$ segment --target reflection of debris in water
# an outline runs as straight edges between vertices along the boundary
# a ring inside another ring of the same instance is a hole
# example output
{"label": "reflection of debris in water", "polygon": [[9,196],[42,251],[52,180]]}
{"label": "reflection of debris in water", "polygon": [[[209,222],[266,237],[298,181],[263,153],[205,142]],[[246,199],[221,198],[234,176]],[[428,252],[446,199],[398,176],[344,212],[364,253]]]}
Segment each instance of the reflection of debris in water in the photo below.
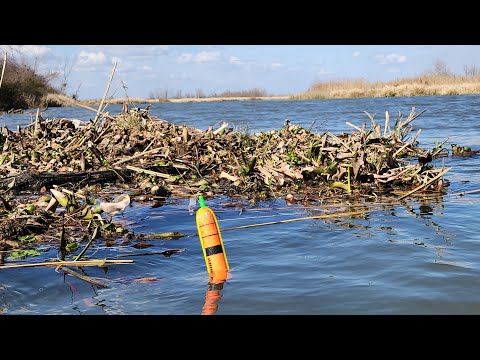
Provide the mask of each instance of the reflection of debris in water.
{"label": "reflection of debris in water", "polygon": [[188,209],[190,214],[190,215],[194,215],[196,202],[196,198],[195,197],[191,197],[189,201]]}
{"label": "reflection of debris in water", "polygon": [[473,269],[474,267],[472,263],[470,262],[453,262],[441,260],[435,260],[435,264],[450,266],[464,268]]}
{"label": "reflection of debris in water", "polygon": [[164,278],[160,277],[151,277],[153,276],[140,277],[132,275],[132,276],[119,277],[114,279],[108,279],[109,282],[119,284],[129,285],[133,283],[145,283],[156,282],[160,281],[165,280]]}

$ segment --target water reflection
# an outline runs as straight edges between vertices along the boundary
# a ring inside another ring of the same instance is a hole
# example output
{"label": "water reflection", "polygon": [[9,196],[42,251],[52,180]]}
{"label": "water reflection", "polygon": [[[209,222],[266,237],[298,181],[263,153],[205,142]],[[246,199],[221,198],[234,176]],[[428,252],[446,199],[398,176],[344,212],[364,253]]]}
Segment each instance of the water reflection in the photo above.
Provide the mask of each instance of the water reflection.
{"label": "water reflection", "polygon": [[[80,304],[82,304],[88,308],[99,307],[105,314],[105,304],[103,304],[104,300],[97,301],[96,298],[100,295],[96,288],[105,288],[109,286],[88,275],[84,268],[80,267],[78,269],[82,274],[79,273],[65,267],[60,267],[56,272],[63,271],[63,283],[67,285],[70,291],[70,304],[75,312],[82,313]],[[69,280],[74,278],[81,279],[91,284],[90,288],[93,292],[93,296],[92,294],[86,296]],[[102,268],[105,274],[108,270],[107,266]]]}
{"label": "water reflection", "polygon": [[3,284],[0,284],[0,315],[4,314],[5,313],[9,310],[9,306],[5,299],[5,291],[4,291],[7,286]]}
{"label": "water reflection", "polygon": [[205,301],[204,305],[202,309],[202,315],[214,315],[218,310],[218,306],[217,302],[222,298],[221,290],[222,291],[226,282],[227,276],[227,272],[212,272],[209,277],[208,288],[205,297]]}

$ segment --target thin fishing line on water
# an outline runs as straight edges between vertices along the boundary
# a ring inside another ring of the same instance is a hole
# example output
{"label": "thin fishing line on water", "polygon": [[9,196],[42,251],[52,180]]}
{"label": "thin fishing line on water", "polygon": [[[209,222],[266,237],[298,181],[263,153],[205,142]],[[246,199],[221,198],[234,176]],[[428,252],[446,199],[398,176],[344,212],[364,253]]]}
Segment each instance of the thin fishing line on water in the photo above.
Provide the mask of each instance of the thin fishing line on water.
{"label": "thin fishing line on water", "polygon": [[278,213],[269,215],[251,216],[244,216],[233,218],[227,218],[223,219],[219,217],[218,217],[217,221],[219,222],[234,221],[245,220],[249,219],[268,218],[276,217],[281,216],[289,216],[301,214],[298,212],[296,213]]}
{"label": "thin fishing line on water", "polygon": [[477,190],[471,190],[461,191],[451,194],[447,194],[444,196],[464,196],[466,194],[470,194],[479,193],[480,191],[480,189],[475,189]]}

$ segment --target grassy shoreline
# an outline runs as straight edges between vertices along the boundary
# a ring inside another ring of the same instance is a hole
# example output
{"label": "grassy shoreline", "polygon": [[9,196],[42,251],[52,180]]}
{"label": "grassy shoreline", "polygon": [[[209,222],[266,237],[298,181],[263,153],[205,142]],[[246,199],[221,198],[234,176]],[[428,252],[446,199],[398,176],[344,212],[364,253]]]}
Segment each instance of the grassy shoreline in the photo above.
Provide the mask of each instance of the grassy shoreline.
{"label": "grassy shoreline", "polygon": [[[125,103],[134,104],[173,103],[210,102],[256,100],[301,100],[324,99],[395,97],[435,96],[480,94],[480,75],[475,76],[441,75],[436,74],[432,75],[423,75],[412,78],[398,79],[388,82],[371,82],[361,79],[320,82],[314,83],[306,92],[281,96],[233,96],[211,97],[166,98],[138,98],[132,97],[106,99],[105,104],[121,104]],[[49,94],[45,102],[51,106],[74,106],[78,104],[89,106],[99,106],[101,99],[75,100],[65,95]]]}
{"label": "grassy shoreline", "polygon": [[449,74],[425,74],[412,78],[402,78],[387,82],[370,82],[362,79],[321,82],[314,83],[306,92],[292,96],[293,99],[326,99],[349,98],[365,98],[407,96],[405,97],[420,96],[461,95],[480,94],[480,76],[461,76]]}

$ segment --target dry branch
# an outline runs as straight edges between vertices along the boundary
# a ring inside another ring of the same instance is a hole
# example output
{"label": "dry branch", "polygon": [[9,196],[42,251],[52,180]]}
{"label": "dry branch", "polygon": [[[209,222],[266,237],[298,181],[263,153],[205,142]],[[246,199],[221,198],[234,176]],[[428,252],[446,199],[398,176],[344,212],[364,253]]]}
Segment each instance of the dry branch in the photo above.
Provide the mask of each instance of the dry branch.
{"label": "dry branch", "polygon": [[73,266],[81,267],[84,266],[95,266],[102,267],[108,265],[126,264],[133,263],[133,260],[117,260],[101,259],[96,260],[92,260],[70,261],[58,261],[39,263],[14,264],[0,266],[0,269],[12,268],[31,267],[50,267]]}
{"label": "dry branch", "polygon": [[101,112],[102,107],[108,93],[115,71],[117,64],[117,62],[115,62],[111,72],[111,74],[108,82],[103,96],[98,108],[96,116],[94,120],[95,125],[96,124],[98,120],[98,118]]}
{"label": "dry branch", "polygon": [[60,269],[61,270],[78,278],[85,281],[97,286],[102,287],[107,287],[109,286],[105,284],[96,280],[94,280],[87,276],[80,274],[77,272],[75,272],[75,271],[63,266],[61,266]]}
{"label": "dry branch", "polygon": [[441,171],[439,174],[428,181],[424,184],[421,185],[405,194],[399,197],[399,200],[404,198],[422,189],[423,189],[429,185],[434,181],[440,178],[447,172],[453,168],[451,167]]}
{"label": "dry branch", "polygon": [[2,71],[0,78],[0,89],[1,87],[2,83],[5,69],[7,60],[7,54],[5,51],[4,57]]}

